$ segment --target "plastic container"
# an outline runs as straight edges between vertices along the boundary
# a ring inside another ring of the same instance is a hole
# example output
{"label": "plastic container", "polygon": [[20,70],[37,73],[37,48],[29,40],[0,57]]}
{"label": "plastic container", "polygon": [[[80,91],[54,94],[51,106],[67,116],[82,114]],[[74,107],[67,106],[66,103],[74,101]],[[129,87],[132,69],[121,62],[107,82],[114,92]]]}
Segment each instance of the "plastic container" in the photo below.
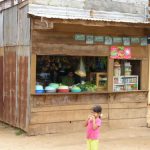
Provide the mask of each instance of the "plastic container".
{"label": "plastic container", "polygon": [[50,83],[49,86],[54,87],[52,88],[58,89],[59,88],[59,84],[55,83]]}
{"label": "plastic container", "polygon": [[77,93],[81,92],[81,89],[78,87],[74,87],[70,90],[72,91],[70,92]]}
{"label": "plastic container", "polygon": [[35,90],[44,90],[44,89],[42,85],[36,85]]}
{"label": "plastic container", "polygon": [[61,93],[68,93],[69,91],[69,89],[58,89],[58,92]]}
{"label": "plastic container", "polygon": [[36,85],[35,89],[36,93],[44,93],[44,89],[42,85]]}
{"label": "plastic container", "polygon": [[71,89],[71,92],[76,93],[80,93],[81,91],[81,89]]}
{"label": "plastic container", "polygon": [[56,93],[56,88],[49,86],[45,87],[46,94],[47,93]]}
{"label": "plastic container", "polygon": [[45,90],[46,93],[56,93],[56,89],[54,90]]}
{"label": "plastic container", "polygon": [[44,93],[44,90],[36,90],[36,93],[41,94],[39,93]]}

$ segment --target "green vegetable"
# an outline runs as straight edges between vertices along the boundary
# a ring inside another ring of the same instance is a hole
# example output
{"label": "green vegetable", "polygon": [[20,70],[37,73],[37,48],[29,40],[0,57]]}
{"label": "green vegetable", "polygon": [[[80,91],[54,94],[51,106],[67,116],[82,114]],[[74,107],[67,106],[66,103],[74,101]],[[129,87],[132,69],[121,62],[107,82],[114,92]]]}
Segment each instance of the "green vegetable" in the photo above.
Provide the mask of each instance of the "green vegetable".
{"label": "green vegetable", "polygon": [[86,82],[85,84],[79,84],[78,86],[82,91],[95,92],[97,88],[98,87],[94,84],[90,82]]}

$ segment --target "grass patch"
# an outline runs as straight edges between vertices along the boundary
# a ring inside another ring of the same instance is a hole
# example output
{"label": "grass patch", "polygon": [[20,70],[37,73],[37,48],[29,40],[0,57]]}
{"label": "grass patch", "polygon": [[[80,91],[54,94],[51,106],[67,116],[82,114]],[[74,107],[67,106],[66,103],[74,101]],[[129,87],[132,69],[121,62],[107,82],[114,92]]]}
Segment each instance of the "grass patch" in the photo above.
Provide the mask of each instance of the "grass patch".
{"label": "grass patch", "polygon": [[25,132],[24,131],[20,129],[16,129],[15,135],[16,134],[18,136],[25,134]]}

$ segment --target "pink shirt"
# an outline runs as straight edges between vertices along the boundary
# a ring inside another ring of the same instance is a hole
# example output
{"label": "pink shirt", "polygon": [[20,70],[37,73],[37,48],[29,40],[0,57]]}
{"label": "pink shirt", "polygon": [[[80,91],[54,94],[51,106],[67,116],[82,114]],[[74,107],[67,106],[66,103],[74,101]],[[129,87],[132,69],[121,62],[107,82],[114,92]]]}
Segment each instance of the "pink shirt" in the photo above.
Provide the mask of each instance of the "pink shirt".
{"label": "pink shirt", "polygon": [[[93,120],[88,120],[87,130],[86,134],[87,132],[87,139],[91,139],[94,140],[98,139],[100,135],[99,130],[99,128],[98,128],[94,130],[93,127]],[[100,127],[101,126],[101,122],[102,122],[100,118],[96,118],[96,125]]]}

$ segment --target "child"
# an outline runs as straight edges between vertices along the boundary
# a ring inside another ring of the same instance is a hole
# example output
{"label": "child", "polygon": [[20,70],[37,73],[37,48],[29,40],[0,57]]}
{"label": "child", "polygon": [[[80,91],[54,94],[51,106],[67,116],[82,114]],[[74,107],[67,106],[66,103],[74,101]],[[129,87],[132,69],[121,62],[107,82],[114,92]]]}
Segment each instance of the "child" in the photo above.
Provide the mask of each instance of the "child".
{"label": "child", "polygon": [[88,116],[88,118],[85,124],[85,125],[87,128],[87,144],[88,150],[98,150],[99,144],[99,129],[101,125],[101,115],[102,109],[100,105],[96,105],[98,106],[93,107],[92,112],[92,114]]}

